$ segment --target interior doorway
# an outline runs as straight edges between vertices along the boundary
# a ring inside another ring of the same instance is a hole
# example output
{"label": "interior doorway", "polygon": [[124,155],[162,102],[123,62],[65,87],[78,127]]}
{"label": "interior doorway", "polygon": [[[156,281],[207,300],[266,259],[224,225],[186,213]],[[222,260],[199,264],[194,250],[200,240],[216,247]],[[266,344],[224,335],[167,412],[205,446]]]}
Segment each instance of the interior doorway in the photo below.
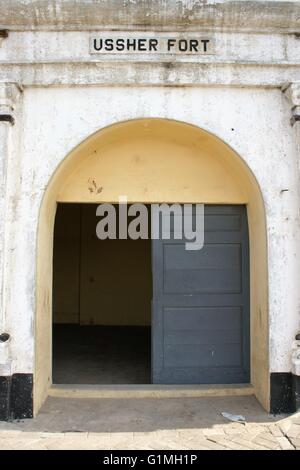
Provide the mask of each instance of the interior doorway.
{"label": "interior doorway", "polygon": [[151,308],[152,286],[151,263],[151,240],[111,239],[99,240],[96,235],[96,226],[99,219],[96,215],[97,204],[59,204],[55,220],[53,271],[53,384],[150,384],[151,370]]}
{"label": "interior doorway", "polygon": [[[247,211],[244,205],[187,205],[194,227],[202,213],[204,233],[202,249],[188,250],[185,242],[191,239],[192,232],[182,233],[182,238],[175,237],[175,218],[183,230],[183,216],[185,209],[184,205],[171,206],[165,203],[166,213],[159,213],[158,220],[147,205],[148,225],[158,228],[159,237],[152,240],[147,229],[146,238],[134,240],[126,236],[131,226],[130,208],[125,205],[121,211],[126,213],[125,233],[121,226],[120,205],[108,206],[115,216],[109,238],[99,239],[96,232],[99,219],[96,204],[60,204],[57,211],[54,234],[53,384],[157,384],[250,383],[249,257]],[[159,219],[165,228],[170,225],[171,230],[169,238],[166,232],[160,234]],[[102,214],[108,232],[108,207],[104,206]]]}

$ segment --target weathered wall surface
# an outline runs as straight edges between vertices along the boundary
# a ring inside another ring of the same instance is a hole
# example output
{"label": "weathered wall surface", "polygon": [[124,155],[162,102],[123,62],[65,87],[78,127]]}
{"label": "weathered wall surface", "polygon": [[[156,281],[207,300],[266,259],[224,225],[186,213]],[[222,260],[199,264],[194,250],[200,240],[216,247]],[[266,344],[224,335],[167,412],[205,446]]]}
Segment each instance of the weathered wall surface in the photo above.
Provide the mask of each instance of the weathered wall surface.
{"label": "weathered wall surface", "polygon": [[1,24],[13,28],[32,29],[43,28],[47,29],[56,28],[85,29],[82,25],[91,25],[100,29],[118,26],[133,28],[169,27],[171,25],[183,28],[208,27],[221,28],[225,26],[233,28],[245,27],[257,29],[270,28],[292,31],[299,26],[299,17],[300,7],[299,2],[288,0],[266,0],[262,1],[244,0],[178,0],[144,0],[140,1],[128,0],[102,0],[98,1],[74,0],[54,0],[43,2],[36,0],[26,0],[21,2],[17,0],[0,0]]}
{"label": "weathered wall surface", "polygon": [[[128,119],[157,117],[177,120],[196,125],[213,133],[231,146],[245,161],[257,179],[264,199],[267,222],[269,297],[270,372],[287,372],[291,371],[291,344],[300,327],[299,309],[300,253],[299,191],[299,125],[291,126],[291,107],[295,116],[300,116],[296,101],[289,102],[281,91],[291,83],[300,88],[300,1],[185,1],[179,2],[157,0],[138,2],[117,0],[96,2],[82,1],[0,1],[0,28],[9,30],[8,38],[0,39],[0,82],[18,83],[24,90],[14,107],[15,124],[7,132],[7,123],[0,123],[0,131],[7,144],[0,146],[0,157],[4,171],[1,182],[2,199],[1,214],[5,214],[5,229],[0,233],[2,250],[2,291],[0,323],[12,336],[5,347],[0,343],[0,375],[34,372],[34,324],[36,305],[36,264],[39,211],[45,190],[54,171],[70,151],[91,134],[109,125]],[[154,34],[204,31],[213,36],[215,47],[214,55],[188,56],[102,56],[89,54],[90,31],[150,31]],[[6,106],[6,98],[0,95],[0,107]]]}
{"label": "weathered wall surface", "polygon": [[36,240],[39,208],[45,188],[55,169],[72,148],[96,130],[119,121],[144,117],[158,117],[176,119],[197,125],[214,133],[234,148],[247,163],[256,176],[264,197],[267,216],[269,252],[269,293],[271,364],[271,371],[290,371],[290,345],[299,326],[298,306],[299,302],[299,257],[297,244],[299,240],[297,157],[291,129],[287,124],[289,120],[289,107],[280,91],[272,90],[181,89],[148,88],[144,89],[105,88],[53,89],[27,89],[24,94],[24,125],[19,153],[15,154],[15,164],[19,170],[11,173],[10,197],[14,214],[11,223],[9,275],[11,280],[7,286],[8,316],[15,347],[12,353],[15,357],[14,368],[19,371],[33,371],[33,343],[32,326],[34,319],[35,304],[34,300],[35,284]]}
{"label": "weathered wall surface", "polygon": [[[122,55],[94,55],[89,53],[90,34],[84,31],[68,32],[47,31],[23,32],[10,32],[8,39],[3,39],[0,49],[0,80],[21,82],[24,86],[101,85],[161,85],[176,86],[215,85],[277,87],[299,79],[300,51],[300,37],[293,33],[280,34],[276,31],[269,33],[252,33],[244,30],[237,32],[232,31],[228,32],[214,30],[209,32],[215,44],[213,55],[198,55],[194,56],[180,55],[164,55],[152,56],[148,54]],[[180,33],[175,29],[167,34],[175,36]],[[165,37],[166,33],[154,33],[154,36],[161,34]]]}

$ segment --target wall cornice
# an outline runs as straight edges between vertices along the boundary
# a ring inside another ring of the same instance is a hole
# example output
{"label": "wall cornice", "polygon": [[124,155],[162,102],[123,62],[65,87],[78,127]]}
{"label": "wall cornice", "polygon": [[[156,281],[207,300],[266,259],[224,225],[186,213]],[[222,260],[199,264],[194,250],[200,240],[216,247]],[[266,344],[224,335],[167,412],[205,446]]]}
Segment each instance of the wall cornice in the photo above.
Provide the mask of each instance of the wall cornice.
{"label": "wall cornice", "polygon": [[46,1],[34,0],[0,0],[0,29],[17,30],[103,30],[107,29],[138,30],[200,30],[235,30],[259,32],[267,32],[300,33],[300,1],[271,1],[191,0],[144,0],[140,1],[126,0],[50,0]]}

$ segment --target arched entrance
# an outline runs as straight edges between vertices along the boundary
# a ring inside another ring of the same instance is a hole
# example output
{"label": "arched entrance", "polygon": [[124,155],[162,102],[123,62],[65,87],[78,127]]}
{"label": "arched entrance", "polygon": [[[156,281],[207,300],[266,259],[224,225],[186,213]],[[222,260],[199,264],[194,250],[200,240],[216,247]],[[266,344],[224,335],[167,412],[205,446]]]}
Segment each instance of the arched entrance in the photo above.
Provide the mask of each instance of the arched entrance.
{"label": "arched entrance", "polygon": [[247,210],[250,246],[250,304],[251,380],[257,397],[265,408],[269,409],[268,304],[266,231],[263,200],[255,177],[242,159],[220,139],[205,131],[194,126],[176,121],[160,119],[142,119],[118,123],[95,133],[73,150],[58,167],[46,189],[40,212],[38,234],[35,344],[34,408],[36,413],[47,395],[51,382],[52,341],[51,336],[52,314],[52,278],[53,232],[57,202],[87,203],[118,202],[119,196],[126,194],[129,202],[156,203],[197,203],[227,205],[245,205]]}

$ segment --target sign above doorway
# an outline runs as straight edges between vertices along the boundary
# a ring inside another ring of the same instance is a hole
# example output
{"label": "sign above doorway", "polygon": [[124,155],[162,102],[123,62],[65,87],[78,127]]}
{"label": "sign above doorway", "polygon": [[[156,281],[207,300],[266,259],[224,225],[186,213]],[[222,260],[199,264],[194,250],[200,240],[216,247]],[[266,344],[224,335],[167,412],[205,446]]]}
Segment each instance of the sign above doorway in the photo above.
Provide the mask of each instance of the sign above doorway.
{"label": "sign above doorway", "polygon": [[128,54],[165,55],[214,55],[214,41],[212,35],[203,35],[195,33],[186,34],[152,33],[122,33],[114,32],[107,34],[98,33],[90,35],[90,54],[120,54],[124,55]]}

